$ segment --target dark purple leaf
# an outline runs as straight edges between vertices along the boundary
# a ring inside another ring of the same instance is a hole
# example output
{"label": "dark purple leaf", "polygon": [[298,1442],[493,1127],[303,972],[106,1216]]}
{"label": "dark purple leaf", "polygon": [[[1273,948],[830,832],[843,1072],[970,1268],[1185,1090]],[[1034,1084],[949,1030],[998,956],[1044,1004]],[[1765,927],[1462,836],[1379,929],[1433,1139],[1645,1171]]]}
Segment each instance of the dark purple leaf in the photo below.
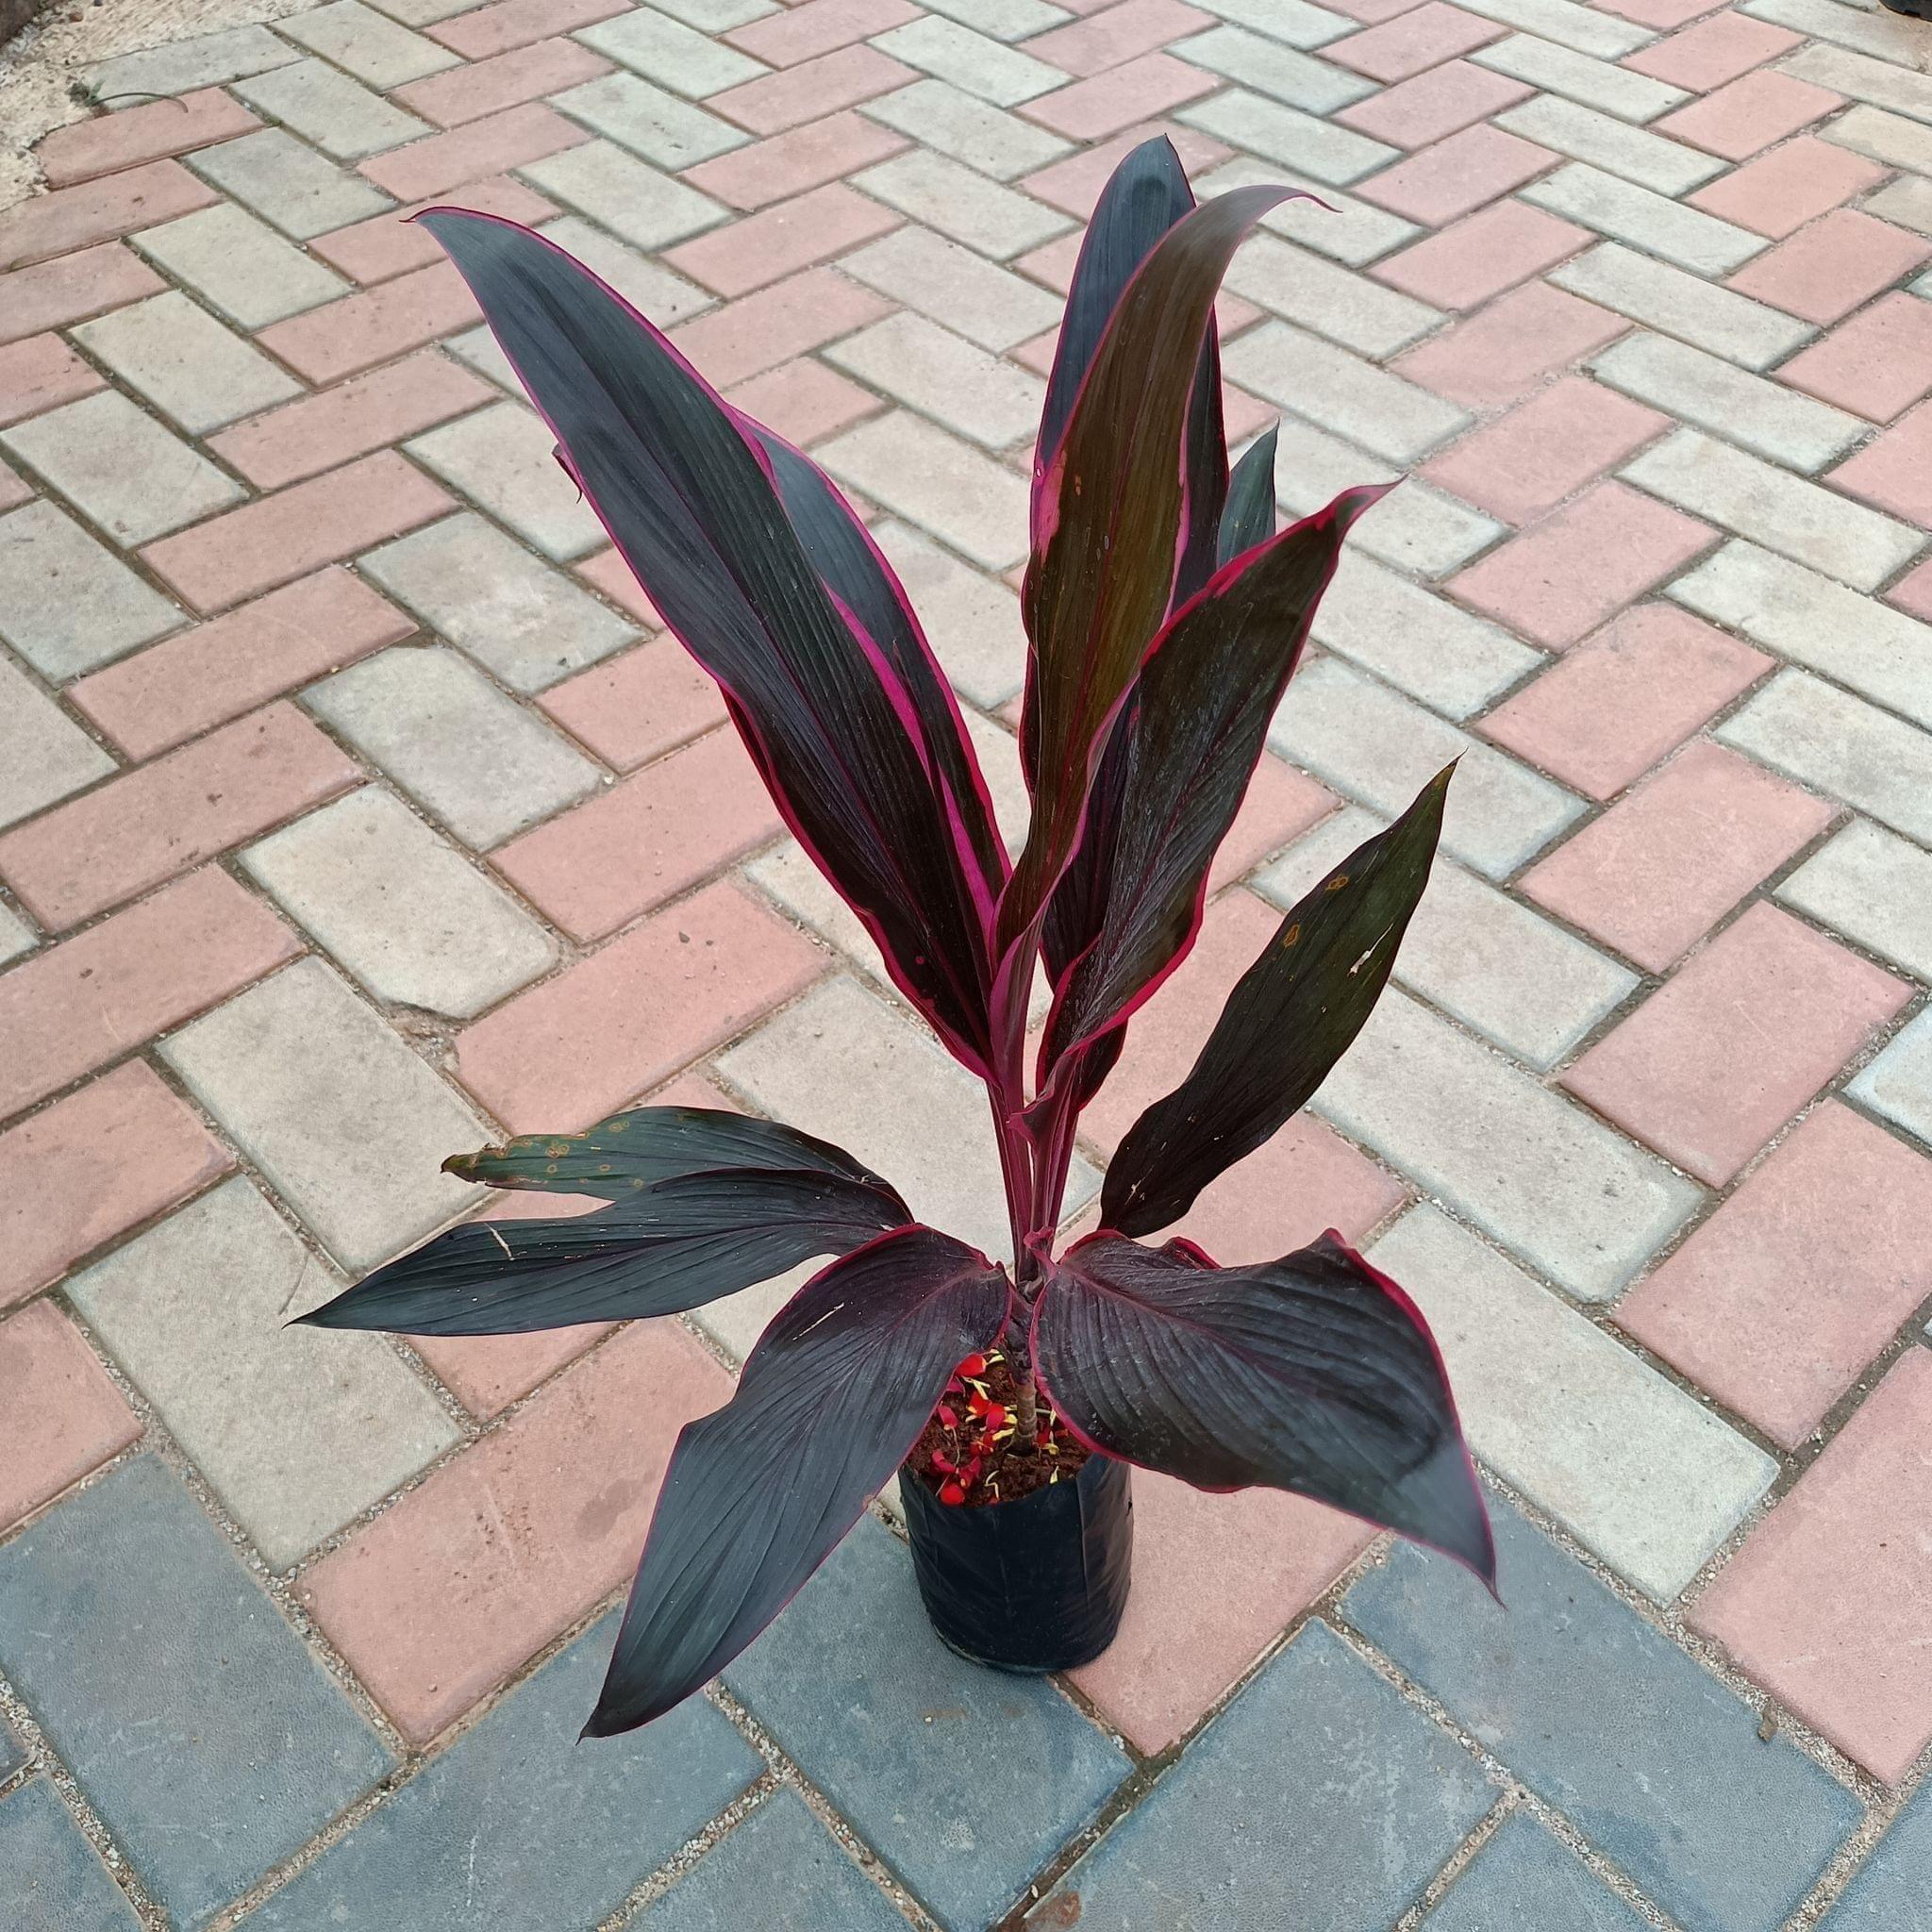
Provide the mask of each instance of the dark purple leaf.
{"label": "dark purple leaf", "polygon": [[934,748],[957,721],[933,713],[930,688],[908,686],[887,645],[857,630],[824,582],[825,546],[810,556],[788,514],[762,447],[660,333],[579,264],[535,234],[494,218],[445,208],[420,217],[463,274],[518,375],[557,436],[571,471],[667,624],[716,680],[782,815],[879,945],[892,978],[969,1068],[989,1064],[991,967],[982,888],[962,857],[968,799],[952,795]]}
{"label": "dark purple leaf", "polygon": [[1217,559],[1221,566],[1275,534],[1276,525],[1275,464],[1279,425],[1274,425],[1255,440],[1233,469],[1218,532]]}
{"label": "dark purple leaf", "polygon": [[727,1407],[685,1425],[672,1457],[599,1703],[585,1734],[610,1735],[648,1723],[697,1690],[750,1643],[845,1535],[865,1506],[909,1453],[958,1360],[993,1341],[1006,1322],[1010,1295],[1005,1274],[969,1247],[930,1228],[914,1225],[882,1237],[821,1272],[781,1310],[743,1365],[737,1391]]}
{"label": "dark purple leaf", "polygon": [[1222,1269],[1186,1241],[1153,1250],[1108,1231],[1088,1238],[1054,1265],[1033,1317],[1033,1360],[1055,1408],[1074,1431],[1102,1451],[1213,1491],[1260,1484],[1308,1496],[1448,1552],[1494,1587],[1494,1554],[1487,1515],[1437,1346],[1413,1302],[1330,1231],[1311,1246],[1268,1263]]}
{"label": "dark purple leaf", "polygon": [[1364,842],[1286,914],[1273,941],[1237,984],[1199,1057],[1180,1086],[1142,1112],[1109,1163],[1103,1197],[1102,1224],[1132,1236],[1171,1225],[1217,1174],[1261,1144],[1311,1097],[1366,1022],[1387,981],[1410,916],[1426,887],[1453,765],[1437,775],[1395,824]]}

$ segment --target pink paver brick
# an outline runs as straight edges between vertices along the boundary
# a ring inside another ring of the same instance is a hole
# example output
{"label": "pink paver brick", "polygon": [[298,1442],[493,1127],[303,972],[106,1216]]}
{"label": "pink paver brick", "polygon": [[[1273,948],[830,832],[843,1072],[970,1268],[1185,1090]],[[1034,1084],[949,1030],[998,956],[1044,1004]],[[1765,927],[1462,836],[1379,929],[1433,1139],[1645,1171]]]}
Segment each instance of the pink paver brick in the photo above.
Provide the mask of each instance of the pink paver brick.
{"label": "pink paver brick", "polygon": [[481,314],[456,265],[443,260],[274,325],[258,333],[261,344],[316,386],[331,383],[473,325]]}
{"label": "pink paver brick", "polygon": [[761,290],[668,331],[673,341],[714,385],[732,385],[831,341],[891,312],[893,305],[874,291],[830,270],[813,269]]}
{"label": "pink paver brick", "polygon": [[1915,569],[1885,593],[1888,601],[1928,622],[1932,622],[1932,559]]}
{"label": "pink paver brick", "polygon": [[168,285],[122,242],[109,242],[49,261],[0,275],[0,343],[13,341],[47,329],[64,326],[160,291]]}
{"label": "pink paver brick", "polygon": [[131,757],[143,759],[252,709],[412,633],[416,624],[347,571],[334,565],[212,621],[175,635],[68,687],[67,697]]}
{"label": "pink paver brick", "polygon": [[1892,1784],[1904,1776],[1932,1734],[1932,1646],[1924,1641],[1932,1609],[1932,1352],[1914,1347],[1907,1352],[1801,1481],[1757,1528],[1693,1609],[1692,1626],[1723,1644],[1741,1670],[1880,1779]]}
{"label": "pink paver brick", "polygon": [[797,358],[725,391],[726,398],[737,408],[802,448],[828,437],[886,408],[880,398],[810,358]]}
{"label": "pink paver brick", "polygon": [[825,956],[792,927],[767,912],[733,883],[720,881],[658,915],[556,977],[518,996],[459,1034],[456,1050],[461,1082],[514,1132],[574,1130],[664,1080],[811,983],[826,967]]}
{"label": "pink paver brick", "polygon": [[232,1158],[147,1065],[136,1061],[105,1075],[0,1134],[0,1306],[11,1305],[62,1276],[78,1261],[202,1189],[232,1166]]}
{"label": "pink paver brick", "polygon": [[1384,24],[1324,44],[1321,57],[1386,83],[1396,83],[1502,38],[1509,29],[1498,23],[1466,12],[1441,0],[1427,0]]}
{"label": "pink paver brick", "polygon": [[679,272],[729,297],[742,295],[852,248],[901,225],[903,217],[841,182],[834,182],[748,215],[668,251],[662,258]]}
{"label": "pink paver brick", "polygon": [[1266,752],[1257,762],[1236,816],[1210,867],[1208,889],[1211,894],[1249,873],[1335,809],[1338,801],[1322,785]]}
{"label": "pink paver brick", "polygon": [[30,337],[0,348],[0,428],[105,388],[104,379],[57,335],[50,333]]}
{"label": "pink paver brick", "polygon": [[543,708],[606,763],[626,773],[725,722],[726,714],[716,686],[675,639],[666,637],[647,641],[617,658],[592,667],[544,692],[538,701]]}
{"label": "pink paver brick", "polygon": [[906,0],[805,0],[805,4],[794,6],[724,33],[724,40],[774,67],[792,67],[920,18],[922,10]]}
{"label": "pink paver brick", "polygon": [[1829,480],[1838,488],[1863,498],[1923,527],[1932,527],[1932,403],[1921,404],[1831,473]]}
{"label": "pink paver brick", "polygon": [[1351,192],[1399,214],[1432,226],[1441,225],[1525,184],[1559,161],[1557,155],[1488,124],[1465,129],[1355,185]]}
{"label": "pink paver brick", "polygon": [[904,135],[847,109],[704,161],[683,173],[682,179],[740,209],[755,209],[830,182],[901,152],[911,144]]}
{"label": "pink paver brick", "polygon": [[1804,36],[1764,21],[1727,9],[1626,56],[1620,64],[1663,82],[1701,93],[1719,88],[1800,44]]}
{"label": "pink paver brick", "polygon": [[1019,109],[1027,118],[1074,141],[1100,141],[1141,121],[1162,114],[1224,86],[1222,79],[1163,53],[1150,53],[1035,99]]}
{"label": "pink paver brick", "polygon": [[1718,532],[1613,480],[1606,480],[1452,579],[1449,588],[1456,596],[1549,648],[1563,649],[1690,562],[1717,541]]}
{"label": "pink paver brick", "polygon": [[1844,105],[1842,96],[1779,72],[1763,71],[1745,75],[1669,114],[1654,125],[1658,131],[1732,160],[1741,160]]}
{"label": "pink paver brick", "polygon": [[1508,291],[1474,315],[1405,354],[1391,366],[1407,378],[1470,408],[1485,408],[1515,400],[1553,370],[1582,359],[1625,332],[1630,325],[1624,319],[1541,281]]}
{"label": "pink paver brick", "polygon": [[597,553],[575,566],[576,575],[597,591],[623,609],[640,625],[653,630],[663,628],[663,618],[646,595],[627,563],[613,546]]}
{"label": "pink paver brick", "polygon": [[456,508],[453,499],[394,451],[383,451],[235,509],[146,547],[142,558],[198,610],[211,613],[412,529]]}
{"label": "pink paver brick", "polygon": [[1426,463],[1422,473],[1427,479],[1510,524],[1523,525],[1550,510],[1588,482],[1674,425],[1672,420],[1579,375],[1569,375],[1549,386]]}
{"label": "pink paver brick", "polygon": [[1885,179],[1885,169],[1850,151],[1809,136],[1800,136],[1725,174],[1687,198],[1694,207],[1776,240],[1790,234],[1811,220]]}
{"label": "pink paver brick", "polygon": [[187,152],[248,133],[261,125],[256,116],[218,87],[94,117],[52,131],[35,149],[45,181],[54,189]]}
{"label": "pink paver brick", "polygon": [[919,73],[867,44],[846,46],[708,97],[706,107],[756,133],[770,135],[853,106],[920,78]]}
{"label": "pink paver brick", "polygon": [[0,1470],[0,1530],[12,1526],[137,1440],[142,1429],[113,1381],[69,1320],[46,1301],[24,1308],[0,1324],[0,1412],[8,1416],[8,1456]]}
{"label": "pink paver brick", "polygon": [[1759,900],[1565,1074],[1562,1082],[1599,1112],[1713,1187],[1725,1183],[1911,999],[1913,989],[1770,904]]}
{"label": "pink paver brick", "polygon": [[534,225],[554,217],[558,211],[554,205],[507,175],[476,180],[448,193],[316,237],[308,244],[312,251],[358,283],[372,284],[447,258],[428,230],[407,219],[431,207],[455,207]]}
{"label": "pink paver brick", "polygon": [[[306,479],[496,399],[501,393],[476,375],[439,353],[424,352],[235,425],[209,439],[209,448],[259,489],[267,491]],[[412,275],[375,292],[403,288]]]}
{"label": "pink paver brick", "polygon": [[[1370,1542],[1374,1532],[1357,1521],[1286,1492],[1257,1489],[1225,1495],[1206,1495],[1171,1477],[1136,1470],[1133,1479],[1135,1526],[1134,1582],[1120,1634],[1103,1657],[1071,1674],[1072,1681],[1144,1753],[1161,1752],[1180,1740]],[[1204,1590],[1213,1604],[1213,1615],[1202,1616]]]}
{"label": "pink paver brick", "polygon": [[732,1378],[675,1323],[636,1324],[556,1381],[503,1427],[454,1459],[306,1574],[298,1592],[327,1635],[408,1739],[421,1745],[436,1735],[629,1574],[636,1562],[676,1432],[683,1424],[728,1400]]}
{"label": "pink paver brick", "polygon": [[1834,323],[1932,257],[1932,242],[1869,215],[1842,208],[1817,220],[1762,254],[1729,278],[1728,286],[1770,305],[1819,324]]}
{"label": "pink paver brick", "polygon": [[277,703],[124,774],[0,836],[0,874],[43,924],[59,931],[134,896],[357,784],[363,774],[322,731],[288,703]]}
{"label": "pink paver brick", "polygon": [[1876,422],[1889,422],[1932,390],[1932,304],[1900,291],[1883,297],[1778,367],[1777,380]]}
{"label": "pink paver brick", "polygon": [[[1374,139],[1407,149],[1426,146],[1482,120],[1536,92],[1525,84],[1459,58],[1415,75],[1335,114],[1332,118]],[[1391,31],[1386,27],[1372,30],[1377,34]]]}
{"label": "pink paver brick", "polygon": [[0,977],[0,1118],[15,1113],[186,1021],[302,951],[301,942],[266,905],[217,868],[208,866],[68,941],[41,950]]}
{"label": "pink paver brick", "polygon": [[1214,17],[1178,0],[1120,0],[1089,17],[1035,36],[1022,43],[1023,51],[1072,75],[1090,76],[1171,45],[1174,42],[1216,25]]}
{"label": "pink paver brick", "polygon": [[428,37],[471,61],[480,60],[568,33],[628,10],[627,0],[497,0],[497,4],[477,8],[425,28]]}
{"label": "pink paver brick", "polygon": [[1595,636],[1576,646],[1479,723],[1479,731],[1590,797],[1607,801],[1641,776],[1773,668],[1774,659],[1670,604],[1653,603],[1624,611]]}
{"label": "pink paver brick", "polygon": [[1520,201],[1506,198],[1375,263],[1372,271],[1378,278],[1430,304],[1452,309],[1473,309],[1502,291],[1541,273],[1574,255],[1595,239],[1590,232]]}
{"label": "pink paver brick", "polygon": [[1850,1108],[1829,1099],[1818,1107],[1691,1238],[1618,1307],[1616,1320],[1626,1331],[1789,1450],[1798,1447],[1932,1291],[1932,1163]]}
{"label": "pink paver brick", "polygon": [[495,867],[551,920],[579,941],[598,940],[777,836],[783,826],[736,732],[722,729],[689,744],[502,847],[491,856]]}
{"label": "pink paver brick", "polygon": [[1539,903],[1608,942],[1646,970],[1661,974],[1762,880],[1827,827],[1835,808],[1724,747],[1700,740],[1530,871],[1521,890]]}
{"label": "pink paver brick", "polygon": [[361,162],[359,172],[385,191],[405,202],[441,195],[464,183],[582,144],[591,139],[590,131],[540,102],[528,102],[438,135],[431,136]]}
{"label": "pink paver brick", "polygon": [[24,200],[0,217],[0,270],[28,265],[145,228],[215,203],[216,192],[174,159],[161,159]]}
{"label": "pink paver brick", "polygon": [[508,53],[447,70],[392,89],[391,99],[439,126],[449,128],[470,124],[612,72],[612,64],[575,40],[560,38],[541,41]]}

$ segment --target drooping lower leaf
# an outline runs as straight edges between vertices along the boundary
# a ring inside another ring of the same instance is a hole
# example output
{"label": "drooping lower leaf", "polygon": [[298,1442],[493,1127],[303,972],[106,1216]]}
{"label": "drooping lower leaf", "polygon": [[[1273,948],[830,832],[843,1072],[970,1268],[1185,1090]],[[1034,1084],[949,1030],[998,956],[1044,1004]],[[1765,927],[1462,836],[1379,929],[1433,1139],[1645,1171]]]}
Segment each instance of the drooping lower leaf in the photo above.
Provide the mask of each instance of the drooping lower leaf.
{"label": "drooping lower leaf", "polygon": [[300,1319],[311,1325],[423,1335],[504,1334],[681,1312],[737,1291],[816,1257],[847,1254],[911,1219],[895,1193],[838,1174],[809,1171],[721,1170],[673,1177],[581,1217],[539,1221],[472,1222],[448,1229]]}
{"label": "drooping lower leaf", "polygon": [[1127,1132],[1108,1167],[1103,1196],[1102,1224],[1130,1235],[1148,1234],[1174,1223],[1218,1174],[1261,1144],[1311,1097],[1364,1024],[1385,986],[1410,917],[1425,888],[1437,845],[1453,764],[1432,779],[1399,820],[1363,843],[1289,911],[1267,947],[1233,989],[1206,1044],[1181,1085],[1147,1108]]}
{"label": "drooping lower leaf", "polygon": [[1174,1241],[1156,1251],[1108,1231],[1088,1238],[1055,1264],[1033,1317],[1033,1360],[1058,1414],[1100,1450],[1213,1491],[1262,1484],[1311,1497],[1451,1553],[1494,1587],[1494,1554],[1486,1511],[1434,1339],[1409,1298],[1330,1232],[1311,1246],[1257,1266],[1220,1268],[1191,1243]]}
{"label": "drooping lower leaf", "polygon": [[1279,428],[1273,425],[1248,447],[1232,471],[1218,532],[1217,559],[1222,566],[1276,533],[1275,466]]}
{"label": "drooping lower leaf", "polygon": [[1005,1274],[967,1246],[931,1228],[914,1225],[882,1237],[822,1271],[781,1310],[745,1361],[731,1403],[684,1427],[672,1457],[600,1699],[585,1735],[608,1736],[648,1723],[698,1689],[742,1650],[804,1584],[912,1448],[958,1361],[992,1341],[1006,1322],[1010,1294]]}

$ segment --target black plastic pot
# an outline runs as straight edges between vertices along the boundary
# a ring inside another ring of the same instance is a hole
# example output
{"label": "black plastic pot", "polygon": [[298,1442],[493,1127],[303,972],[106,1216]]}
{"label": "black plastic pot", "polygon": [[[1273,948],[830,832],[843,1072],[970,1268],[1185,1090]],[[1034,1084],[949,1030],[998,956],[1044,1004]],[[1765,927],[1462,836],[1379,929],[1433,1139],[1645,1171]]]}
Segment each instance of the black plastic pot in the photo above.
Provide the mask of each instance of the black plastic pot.
{"label": "black plastic pot", "polygon": [[929,1619],[943,1643],[970,1660],[1016,1674],[1058,1672],[1091,1661],[1108,1648],[1117,1632],[1128,1595],[1132,1542],[1132,1510],[1128,1465],[1095,1455],[1073,1481],[1050,1485],[1011,1502],[974,1507],[942,1505],[909,1468],[902,1471],[900,1487],[917,1580]]}

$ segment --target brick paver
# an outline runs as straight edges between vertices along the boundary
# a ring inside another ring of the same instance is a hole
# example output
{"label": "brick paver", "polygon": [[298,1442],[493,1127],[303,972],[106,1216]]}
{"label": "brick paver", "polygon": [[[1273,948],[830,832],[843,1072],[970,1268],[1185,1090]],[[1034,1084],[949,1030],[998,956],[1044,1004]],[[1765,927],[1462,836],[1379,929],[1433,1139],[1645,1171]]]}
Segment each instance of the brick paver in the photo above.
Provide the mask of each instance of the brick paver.
{"label": "brick paver", "polygon": [[[0,1663],[35,1741],[0,1730],[0,1891],[29,1926],[261,1924],[578,1923],[691,1932],[758,1923],[774,1894],[802,1928],[1313,1924],[1345,1932],[1913,1925],[1928,1843],[1927,1174],[1932,1172],[1932,29],[1840,0],[331,0],[280,19],[132,50],[81,75],[104,101],[38,146],[46,189],[0,215],[0,1401],[15,1428],[0,1499]],[[1279,416],[1283,509],[1406,474],[1357,530],[1212,885],[1201,942],[1136,1025],[1073,1167],[1074,1215],[1139,1108],[1174,1083],[1282,908],[1457,757],[1442,857],[1380,1014],[1300,1121],[1207,1191],[1179,1226],[1225,1259],[1262,1258],[1337,1224],[1407,1285],[1436,1328],[1500,1512],[1507,1616],[1452,1568],[1303,1501],[1140,1479],[1138,1588],[1120,1643],[1064,1688],[986,1679],[929,1642],[888,1528],[870,1523],[728,1680],[758,1726],[701,1703],[637,1740],[572,1749],[675,1427],[711,1405],[794,1273],[680,1325],[404,1343],[282,1328],[285,1316],[458,1215],[571,1212],[536,1195],[484,1202],[438,1162],[501,1132],[571,1128],[647,1094],[751,1108],[848,1142],[928,1214],[996,1251],[1007,1240],[982,1098],[900,1007],[874,951],[764,800],[720,703],[608,546],[416,210],[440,199],[546,227],[655,319],[733,401],[815,452],[907,581],[1003,805],[1016,816],[1028,444],[1083,220],[1117,156],[1154,131],[1171,136],[1204,192],[1281,177],[1311,189],[1239,258],[1221,310],[1233,439]]]}

